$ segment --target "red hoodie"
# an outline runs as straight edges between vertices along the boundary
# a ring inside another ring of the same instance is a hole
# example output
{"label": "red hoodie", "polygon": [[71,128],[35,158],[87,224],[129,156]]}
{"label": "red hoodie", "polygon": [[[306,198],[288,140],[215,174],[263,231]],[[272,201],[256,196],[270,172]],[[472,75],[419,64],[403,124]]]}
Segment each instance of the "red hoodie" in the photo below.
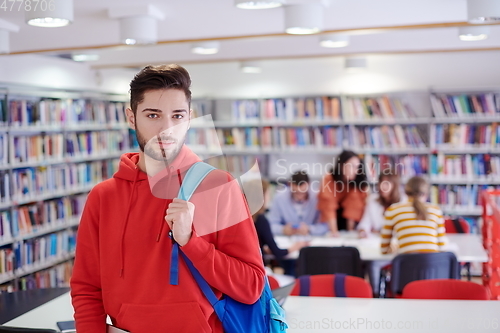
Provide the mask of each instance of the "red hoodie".
{"label": "red hoodie", "polygon": [[[179,257],[179,285],[169,285],[169,272],[172,241],[168,236],[169,228],[164,219],[167,207],[172,200],[158,198],[158,186],[163,185],[165,197],[175,198],[188,167],[200,159],[185,146],[167,171],[169,175],[161,180],[148,180],[148,175],[136,167],[139,157],[138,153],[126,153],[121,158],[119,169],[114,177],[95,186],[89,194],[79,226],[75,261],[71,283],[72,304],[75,310],[76,329],[80,333],[106,333],[105,321],[108,314],[116,326],[134,333],[179,332],[201,333],[206,332],[222,332],[222,326],[182,259]],[[195,206],[193,225],[194,232],[190,240],[182,249],[212,288],[220,299],[223,293],[241,302],[252,304],[259,298],[264,286],[264,270],[254,225],[238,184],[225,171],[215,170],[210,173],[200,185],[190,200]]]}

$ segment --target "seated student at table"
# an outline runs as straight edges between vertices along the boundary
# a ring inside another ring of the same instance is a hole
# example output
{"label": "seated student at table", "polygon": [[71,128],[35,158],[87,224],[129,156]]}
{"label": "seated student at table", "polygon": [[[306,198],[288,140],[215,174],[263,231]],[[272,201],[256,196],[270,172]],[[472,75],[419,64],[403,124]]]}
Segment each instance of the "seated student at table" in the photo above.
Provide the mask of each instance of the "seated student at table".
{"label": "seated student at table", "polygon": [[348,150],[344,150],[337,158],[333,168],[322,179],[318,196],[318,209],[320,212],[320,221],[328,224],[332,235],[339,236],[338,230],[354,230],[357,222],[361,221],[365,207],[367,194],[369,190],[364,164],[357,154]]}
{"label": "seated student at table", "polygon": [[401,194],[400,188],[401,186],[400,177],[395,169],[391,168],[384,168],[379,174],[376,192],[369,195],[366,202],[366,205],[363,216],[357,227],[358,234],[360,238],[365,238],[372,233],[380,233],[385,221],[384,214],[388,207],[395,203],[407,201],[406,195]]}
{"label": "seated student at table", "polygon": [[297,171],[292,175],[288,185],[284,190],[276,193],[270,207],[267,216],[272,230],[275,235],[285,235],[289,236],[296,235],[323,235],[329,230],[327,225],[318,221],[319,213],[317,209],[317,194],[311,191],[309,184],[310,182],[308,174],[304,171]]}
{"label": "seated student at table", "polygon": [[[391,168],[385,168],[379,172],[377,191],[368,196],[367,202],[363,216],[357,228],[359,237],[364,239],[373,233],[380,233],[385,221],[384,213],[388,207],[395,203],[402,201],[406,201],[406,196],[400,194],[400,178],[395,169]],[[383,260],[377,260],[373,261],[368,261],[366,264],[369,279],[374,295],[378,295],[379,291],[380,274],[381,268],[389,264],[391,261]]]}
{"label": "seated student at table", "polygon": [[425,179],[419,176],[415,176],[408,180],[405,186],[405,192],[408,197],[408,201],[403,203],[397,203],[390,206],[385,213],[385,223],[381,233],[381,247],[382,253],[388,253],[390,250],[390,244],[393,232],[398,240],[398,253],[421,252],[439,252],[445,244],[445,229],[442,211],[439,207],[426,202],[429,194],[429,185]]}
{"label": "seated student at table", "polygon": [[[269,222],[264,214],[267,204],[266,200],[267,196],[267,191],[269,186],[269,182],[263,179],[259,180],[254,179],[246,182],[243,185],[246,198],[250,208],[261,206],[252,216],[254,221],[260,246],[263,254],[272,254],[283,269],[285,274],[294,276],[296,260],[283,258],[289,253],[297,251],[309,244],[308,242],[302,241],[296,242],[287,249],[282,249],[278,247],[274,239]],[[254,194],[258,191],[263,191],[263,196],[264,200],[262,200],[262,196]]]}

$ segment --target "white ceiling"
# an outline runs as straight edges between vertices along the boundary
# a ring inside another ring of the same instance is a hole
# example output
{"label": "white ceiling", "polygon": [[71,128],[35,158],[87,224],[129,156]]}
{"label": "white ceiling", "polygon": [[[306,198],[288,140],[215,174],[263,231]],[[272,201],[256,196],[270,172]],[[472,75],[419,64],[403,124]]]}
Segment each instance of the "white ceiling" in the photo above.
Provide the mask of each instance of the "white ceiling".
{"label": "white ceiling", "polygon": [[[216,0],[148,1],[164,13],[166,19],[158,22],[159,44],[147,46],[119,46],[119,22],[108,17],[107,9],[119,6],[129,6],[145,3],[138,0],[74,0],[75,20],[71,25],[61,28],[46,28],[32,27],[24,24],[24,12],[0,10],[0,18],[19,26],[21,31],[11,34],[11,54],[29,53],[62,54],[93,49],[100,54],[100,60],[88,64],[93,68],[138,67],[152,63],[177,63],[190,64],[220,62],[231,62],[248,59],[271,60],[294,58],[300,59],[361,54],[388,54],[434,52],[459,52],[479,50],[486,52],[500,49],[500,25],[492,26],[489,38],[483,41],[463,42],[458,39],[458,26],[466,21],[466,0],[323,0],[325,20],[324,31],[344,30],[351,35],[351,44],[346,48],[330,49],[319,47],[318,35],[294,36],[284,34],[284,8],[261,10],[243,10],[235,7],[232,0]],[[203,39],[221,39],[220,53],[213,55],[195,55],[190,52],[190,42]],[[288,4],[308,2],[317,2],[312,0],[287,0]],[[389,28],[383,31],[376,28]]]}

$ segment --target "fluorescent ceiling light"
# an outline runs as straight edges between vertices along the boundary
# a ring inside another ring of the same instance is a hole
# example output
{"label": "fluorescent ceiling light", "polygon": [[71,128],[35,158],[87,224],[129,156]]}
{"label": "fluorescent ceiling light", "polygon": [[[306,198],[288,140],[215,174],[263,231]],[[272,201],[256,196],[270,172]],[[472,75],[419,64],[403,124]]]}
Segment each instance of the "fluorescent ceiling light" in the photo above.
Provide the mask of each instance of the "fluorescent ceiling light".
{"label": "fluorescent ceiling light", "polygon": [[112,19],[118,19],[120,26],[120,42],[127,45],[144,44],[155,44],[158,39],[158,29],[157,25],[159,20],[165,20],[165,14],[155,6],[150,4],[139,3],[132,5],[118,5],[108,9],[108,17]]}
{"label": "fluorescent ceiling light", "polygon": [[157,29],[157,21],[155,17],[145,15],[143,16],[138,16],[124,17],[119,19],[120,25],[120,41],[125,44],[129,45],[140,44],[155,44],[158,38]]}
{"label": "fluorescent ceiling light", "polygon": [[244,9],[267,9],[279,7],[283,5],[284,4],[284,0],[258,0],[254,1],[242,0],[235,0],[235,4],[237,8]]}
{"label": "fluorescent ceiling light", "polygon": [[220,43],[216,41],[211,41],[209,42],[204,42],[194,43],[192,46],[192,50],[191,48],[192,53],[199,54],[207,55],[211,54],[215,54],[217,53],[219,49]]}
{"label": "fluorescent ceiling light", "polygon": [[72,58],[75,61],[82,62],[91,61],[95,61],[99,59],[99,55],[97,54],[74,54],[73,53]]}
{"label": "fluorescent ceiling light", "polygon": [[489,32],[489,28],[484,26],[471,26],[467,27],[459,27],[459,36],[460,40],[465,41],[477,41],[487,39]]}
{"label": "fluorescent ceiling light", "polygon": [[52,0],[48,1],[40,1],[36,3],[32,1],[31,10],[25,10],[25,21],[30,25],[40,27],[63,27],[73,22],[73,0]]}
{"label": "fluorescent ceiling light", "polygon": [[240,66],[242,72],[245,73],[260,73],[262,72],[262,68],[260,67],[258,63],[255,62],[245,61],[246,62],[242,62]]}
{"label": "fluorescent ceiling light", "polygon": [[496,22],[500,21],[500,0],[467,0],[467,14],[469,22],[475,24],[484,24],[489,23]]}
{"label": "fluorescent ceiling light", "polygon": [[285,6],[285,32],[291,34],[312,34],[320,32],[323,28],[324,17],[322,4],[317,3],[305,3],[293,5]]}
{"label": "fluorescent ceiling light", "polygon": [[343,34],[328,34],[326,35],[321,35],[320,38],[320,45],[323,47],[333,48],[344,47],[348,45],[349,43],[349,35]]}

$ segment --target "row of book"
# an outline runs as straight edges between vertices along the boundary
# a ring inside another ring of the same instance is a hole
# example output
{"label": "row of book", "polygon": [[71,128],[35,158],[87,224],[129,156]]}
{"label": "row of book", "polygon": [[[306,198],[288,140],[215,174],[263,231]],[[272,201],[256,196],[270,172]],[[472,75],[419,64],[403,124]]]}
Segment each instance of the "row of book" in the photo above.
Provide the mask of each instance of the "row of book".
{"label": "row of book", "polygon": [[8,135],[5,133],[0,132],[0,165],[4,165],[8,163],[8,159],[9,155],[8,154]]}
{"label": "row of book", "polygon": [[219,169],[227,171],[234,177],[238,177],[247,172],[257,163],[262,174],[267,174],[267,168],[266,163],[267,159],[263,156],[243,155],[232,155],[230,156],[225,155],[207,159],[206,162]]}
{"label": "row of book", "polygon": [[330,121],[370,119],[407,119],[416,116],[413,110],[399,98],[385,96],[360,98],[356,97],[344,97],[346,98],[322,96],[322,97],[290,98],[237,100],[232,102],[232,111],[233,121],[238,122],[273,121],[293,122],[311,120],[315,121],[322,120]]}
{"label": "row of book", "polygon": [[369,181],[373,182],[378,181],[379,175],[388,174],[391,172],[395,172],[403,181],[417,175],[425,175],[428,171],[428,159],[427,155],[378,155],[366,154],[364,157],[364,165],[366,169],[366,174]]}
{"label": "row of book", "polygon": [[438,94],[430,96],[433,113],[436,118],[447,117],[459,117],[482,116],[489,116],[500,115],[500,94],[488,93],[484,93],[482,94],[469,94],[471,95],[462,94],[458,95],[454,94]]}
{"label": "row of book", "polygon": [[362,127],[352,126],[348,126],[346,135],[348,139],[348,145],[354,147],[359,147],[371,149],[392,149],[425,148],[426,145],[417,127],[412,125],[403,127],[399,125],[391,126],[385,126],[373,127],[366,126]]}
{"label": "row of book", "polygon": [[465,186],[459,185],[437,185],[431,186],[430,193],[430,201],[435,204],[442,205],[451,206],[474,207],[480,205],[481,199],[480,194],[483,190],[496,188],[494,186],[473,184]]}
{"label": "row of book", "polygon": [[49,288],[68,287],[73,268],[73,260],[70,260],[63,263],[50,268],[50,269],[43,270],[26,276],[21,277],[17,280],[0,286],[0,293],[5,292],[11,292],[23,290],[27,290],[45,288]]}
{"label": "row of book", "polygon": [[5,99],[0,99],[0,127],[3,127],[7,125],[7,103]]}
{"label": "row of book", "polygon": [[73,132],[65,134],[47,134],[27,136],[16,135],[12,135],[10,139],[10,157],[7,161],[4,155],[0,155],[1,164],[34,162],[61,161],[66,157],[99,157],[129,149],[129,134],[127,130],[110,130],[108,131],[80,132],[81,133]]}
{"label": "row of book", "polygon": [[417,116],[413,109],[406,103],[402,99],[394,97],[383,96],[381,97],[375,97],[371,98],[367,97],[361,98],[347,97],[343,100],[342,111],[342,116],[344,120],[348,121],[364,119],[368,120],[381,119],[405,119],[416,118]]}
{"label": "row of book", "polygon": [[186,141],[188,145],[203,146],[210,148],[219,146],[226,147],[234,147],[239,149],[251,147],[256,148],[282,148],[305,147],[321,148],[326,147],[334,148],[347,145],[353,147],[379,149],[389,149],[398,148],[402,149],[413,148],[422,148],[426,146],[418,129],[415,125],[403,126],[398,125],[390,126],[366,126],[358,127],[353,126],[341,127],[324,126],[320,127],[292,127],[284,128],[268,127],[220,128],[216,130],[216,137],[212,130],[198,129],[189,133]]}
{"label": "row of book", "polygon": [[431,176],[445,177],[455,179],[495,179],[500,181],[500,156],[493,156],[489,154],[483,154],[473,155],[469,154],[461,155],[447,155],[440,153],[439,154],[431,155],[430,170]]}
{"label": "row of book", "polygon": [[83,209],[88,194],[80,194],[82,195],[69,196],[53,200],[38,202],[34,204],[15,207],[10,211],[7,210],[0,212],[0,242],[8,242],[19,236],[28,236],[52,230],[59,226],[63,227],[69,225],[78,221]]}
{"label": "row of book", "polygon": [[38,200],[40,196],[53,194],[54,196],[58,194],[63,194],[69,191],[87,189],[97,183],[109,178],[115,173],[118,167],[119,159],[107,160],[79,163],[73,163],[53,165],[42,167],[21,168],[12,170],[11,175],[12,179],[6,174],[0,187],[5,191],[4,201],[9,202],[9,193],[12,193],[11,201],[17,202],[28,200]]}
{"label": "row of book", "polygon": [[9,274],[13,274],[14,272],[14,251],[10,248],[0,248],[0,280],[4,277]]}
{"label": "row of book", "polygon": [[9,100],[7,114],[0,116],[9,126],[18,127],[68,127],[77,126],[83,124],[125,124],[126,120],[125,115],[126,103],[83,99],[43,99],[38,101],[24,100]]}
{"label": "row of book", "polygon": [[14,259],[14,273],[22,273],[37,266],[41,266],[51,261],[62,259],[74,253],[76,245],[76,231],[72,229],[67,229],[65,230],[36,238],[28,239],[22,242],[17,242],[13,243]]}
{"label": "row of book", "polygon": [[479,145],[487,147],[496,148],[500,147],[500,126],[496,123],[492,123],[487,125],[471,124],[438,124],[431,128],[431,132],[430,139],[431,145],[456,147],[477,146]]}

